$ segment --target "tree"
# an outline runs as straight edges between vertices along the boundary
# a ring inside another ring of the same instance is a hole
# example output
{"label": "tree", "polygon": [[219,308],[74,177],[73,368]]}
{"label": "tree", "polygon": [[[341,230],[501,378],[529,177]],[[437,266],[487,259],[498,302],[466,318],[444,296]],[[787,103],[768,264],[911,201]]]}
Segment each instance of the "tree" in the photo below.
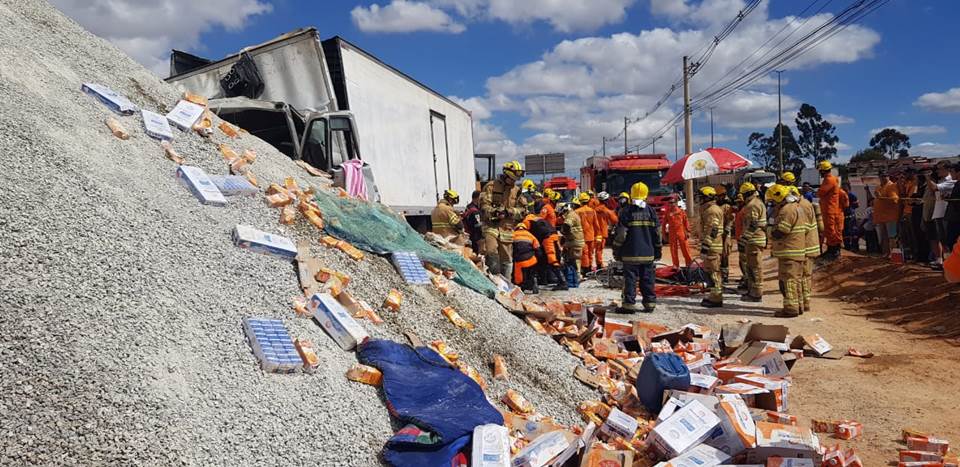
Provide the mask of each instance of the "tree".
{"label": "tree", "polygon": [[776,163],[776,154],[771,152],[771,143],[770,138],[759,132],[753,132],[748,139],[748,146],[751,152],[751,157],[757,164],[762,166],[766,170],[771,170]]}
{"label": "tree", "polygon": [[909,148],[911,148],[910,137],[892,128],[886,128],[876,134],[870,139],[869,144],[871,148],[892,159],[896,157],[904,158],[909,156]]}
{"label": "tree", "polygon": [[869,148],[858,151],[850,160],[850,163],[864,162],[868,161],[877,160],[885,160],[886,156],[878,150],[873,148]]}
{"label": "tree", "polygon": [[836,129],[833,124],[823,118],[814,106],[804,103],[799,110],[795,121],[799,134],[798,143],[803,157],[812,161],[814,166],[822,161],[831,159],[837,155],[836,143],[840,140],[835,134]]}
{"label": "tree", "polygon": [[748,146],[751,151],[751,156],[758,164],[762,164],[766,170],[781,172],[785,170],[800,172],[805,166],[801,156],[801,150],[789,126],[783,125],[783,152],[784,168],[780,167],[779,154],[779,125],[773,129],[771,137],[758,132],[752,133],[748,140]]}

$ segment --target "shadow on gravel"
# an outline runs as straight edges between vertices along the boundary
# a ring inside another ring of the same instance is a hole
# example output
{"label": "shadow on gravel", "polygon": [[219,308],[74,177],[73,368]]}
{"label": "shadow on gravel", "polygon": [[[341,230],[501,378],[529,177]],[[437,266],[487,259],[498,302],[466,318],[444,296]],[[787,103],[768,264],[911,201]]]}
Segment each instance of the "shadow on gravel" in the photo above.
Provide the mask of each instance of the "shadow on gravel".
{"label": "shadow on gravel", "polygon": [[841,300],[853,305],[855,309],[852,314],[902,326],[910,333],[923,335],[927,338],[945,339],[952,344],[960,347],[960,286],[948,284],[941,273],[918,265],[898,265],[881,258],[850,255],[815,270],[815,282],[818,286],[817,295]]}

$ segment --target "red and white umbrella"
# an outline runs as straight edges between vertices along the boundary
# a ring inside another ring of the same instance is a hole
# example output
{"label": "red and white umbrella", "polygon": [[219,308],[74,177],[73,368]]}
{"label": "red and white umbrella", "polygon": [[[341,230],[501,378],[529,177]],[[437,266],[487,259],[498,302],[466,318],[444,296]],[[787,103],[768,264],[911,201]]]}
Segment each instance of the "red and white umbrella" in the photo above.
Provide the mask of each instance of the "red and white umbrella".
{"label": "red and white umbrella", "polygon": [[679,183],[683,181],[736,170],[748,167],[753,164],[747,159],[731,150],[723,148],[709,148],[687,155],[671,166],[661,181],[665,184]]}

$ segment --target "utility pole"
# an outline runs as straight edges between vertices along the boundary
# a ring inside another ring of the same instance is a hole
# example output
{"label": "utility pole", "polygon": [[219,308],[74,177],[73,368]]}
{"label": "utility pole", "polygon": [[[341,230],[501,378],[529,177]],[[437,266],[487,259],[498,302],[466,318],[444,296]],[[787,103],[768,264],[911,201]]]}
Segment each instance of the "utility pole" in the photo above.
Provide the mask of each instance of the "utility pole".
{"label": "utility pole", "polygon": [[625,115],[624,120],[624,155],[628,154],[627,143],[627,133],[628,119]]}
{"label": "utility pole", "polygon": [[606,137],[602,137],[602,152],[603,156],[606,156],[606,144],[605,146],[606,141]]}
{"label": "utility pole", "polygon": [[775,70],[778,76],[778,147],[778,153],[780,172],[784,172],[783,148],[782,127],[781,91],[781,75],[784,70]]}
{"label": "utility pole", "polygon": [[[684,104],[685,145],[685,155],[692,153],[692,135],[689,88],[689,77],[688,56],[683,56],[683,82]],[[694,193],[692,180],[685,181],[685,190],[687,202],[687,209],[688,217],[693,220],[695,225],[699,225],[694,215]]]}
{"label": "utility pole", "polygon": [[710,147],[714,147],[714,128],[713,111],[713,107],[710,107],[710,128],[711,134]]}
{"label": "utility pole", "polygon": [[656,137],[654,137],[652,143],[652,153],[655,154],[656,154],[656,142],[658,138]]}

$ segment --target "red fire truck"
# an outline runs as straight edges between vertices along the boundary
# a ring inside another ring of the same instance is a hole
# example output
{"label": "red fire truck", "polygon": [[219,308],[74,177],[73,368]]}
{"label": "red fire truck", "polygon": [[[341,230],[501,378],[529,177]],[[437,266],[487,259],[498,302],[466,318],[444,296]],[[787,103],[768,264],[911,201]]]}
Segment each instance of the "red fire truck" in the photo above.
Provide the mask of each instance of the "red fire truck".
{"label": "red fire truck", "polygon": [[665,154],[633,154],[629,155],[597,156],[588,158],[581,170],[581,190],[605,191],[615,198],[620,193],[624,192],[629,193],[632,185],[638,182],[643,182],[648,186],[650,194],[647,200],[648,204],[656,209],[661,220],[668,202],[679,197],[670,187],[661,185],[660,180],[672,164]]}
{"label": "red fire truck", "polygon": [[544,183],[544,189],[549,188],[560,194],[563,202],[568,202],[572,200],[575,195],[576,197],[578,185],[576,180],[572,178],[563,176],[564,177],[554,177]]}

